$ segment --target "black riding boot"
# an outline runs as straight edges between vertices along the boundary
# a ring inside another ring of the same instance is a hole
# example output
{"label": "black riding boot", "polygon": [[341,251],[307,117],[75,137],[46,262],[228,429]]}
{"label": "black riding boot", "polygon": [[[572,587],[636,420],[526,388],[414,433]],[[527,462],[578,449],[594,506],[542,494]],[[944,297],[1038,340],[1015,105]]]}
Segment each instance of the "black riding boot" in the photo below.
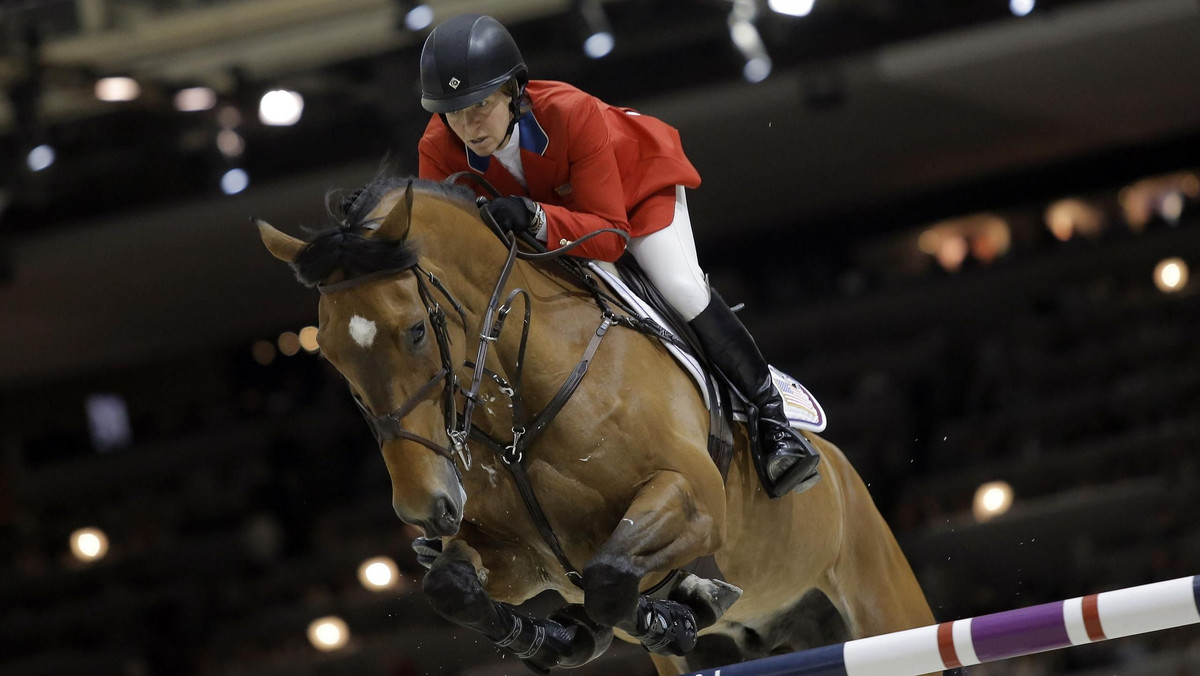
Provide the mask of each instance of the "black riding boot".
{"label": "black riding boot", "polygon": [[780,497],[797,488],[802,492],[816,483],[819,478],[817,467],[819,458],[809,441],[792,428],[787,419],[783,401],[773,383],[768,365],[750,334],[725,302],[714,290],[708,306],[690,323],[709,359],[758,410],[757,430],[759,438],[759,453],[755,455],[756,466],[765,489],[771,497]]}

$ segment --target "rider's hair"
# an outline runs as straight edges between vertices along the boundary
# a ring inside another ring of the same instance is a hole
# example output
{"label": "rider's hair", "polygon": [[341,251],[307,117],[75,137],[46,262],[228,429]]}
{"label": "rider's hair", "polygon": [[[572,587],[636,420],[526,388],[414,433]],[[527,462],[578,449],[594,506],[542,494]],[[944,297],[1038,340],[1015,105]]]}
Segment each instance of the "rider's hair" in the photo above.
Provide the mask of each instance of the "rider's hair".
{"label": "rider's hair", "polygon": [[499,90],[510,97],[514,103],[510,107],[515,117],[520,117],[531,110],[531,103],[527,93],[521,87],[517,79],[512,77],[500,87]]}

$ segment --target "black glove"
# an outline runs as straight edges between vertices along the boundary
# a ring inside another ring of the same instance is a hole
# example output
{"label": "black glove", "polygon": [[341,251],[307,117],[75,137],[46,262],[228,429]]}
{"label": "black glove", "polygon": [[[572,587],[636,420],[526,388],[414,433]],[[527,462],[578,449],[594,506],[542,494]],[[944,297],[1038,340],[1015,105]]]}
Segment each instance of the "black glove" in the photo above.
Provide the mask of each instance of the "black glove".
{"label": "black glove", "polygon": [[436,537],[432,539],[419,536],[414,539],[411,546],[416,553],[418,563],[427,569],[431,566],[433,562],[442,552],[442,541]]}
{"label": "black glove", "polygon": [[545,216],[539,204],[525,197],[501,197],[493,200],[487,204],[487,209],[498,225],[503,231],[519,233],[524,232],[534,233],[544,222]]}

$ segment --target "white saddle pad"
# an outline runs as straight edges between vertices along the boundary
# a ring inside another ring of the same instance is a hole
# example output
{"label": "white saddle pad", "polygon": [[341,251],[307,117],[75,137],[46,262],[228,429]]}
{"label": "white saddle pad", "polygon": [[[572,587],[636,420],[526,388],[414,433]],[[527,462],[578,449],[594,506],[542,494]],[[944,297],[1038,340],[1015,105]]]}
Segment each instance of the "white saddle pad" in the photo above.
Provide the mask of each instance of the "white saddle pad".
{"label": "white saddle pad", "polygon": [[[774,383],[784,402],[789,421],[794,428],[820,432],[826,428],[827,420],[822,407],[813,395],[801,384],[791,376],[771,366],[770,370]],[[637,296],[623,283],[613,264],[599,261],[589,261],[589,266],[595,274],[605,281],[621,299],[625,301],[642,318],[648,318],[654,321],[666,331],[670,331],[670,327],[657,311]],[[711,408],[703,369],[695,357],[670,342],[663,342],[666,348],[693,378],[697,383],[707,406]],[[734,418],[743,421],[747,418],[739,402],[735,402]]]}

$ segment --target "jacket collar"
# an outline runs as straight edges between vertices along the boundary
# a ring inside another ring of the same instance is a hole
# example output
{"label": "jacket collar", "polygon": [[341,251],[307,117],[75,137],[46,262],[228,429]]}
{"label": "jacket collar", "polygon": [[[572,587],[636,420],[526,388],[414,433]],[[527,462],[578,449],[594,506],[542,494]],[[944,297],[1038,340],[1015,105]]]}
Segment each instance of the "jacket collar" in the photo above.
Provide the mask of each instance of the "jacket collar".
{"label": "jacket collar", "polygon": [[[520,117],[517,122],[518,139],[520,148],[540,156],[544,155],[549,143],[548,136],[531,110]],[[484,157],[477,154],[464,144],[469,166],[478,173],[485,173],[490,165],[491,156]]]}

